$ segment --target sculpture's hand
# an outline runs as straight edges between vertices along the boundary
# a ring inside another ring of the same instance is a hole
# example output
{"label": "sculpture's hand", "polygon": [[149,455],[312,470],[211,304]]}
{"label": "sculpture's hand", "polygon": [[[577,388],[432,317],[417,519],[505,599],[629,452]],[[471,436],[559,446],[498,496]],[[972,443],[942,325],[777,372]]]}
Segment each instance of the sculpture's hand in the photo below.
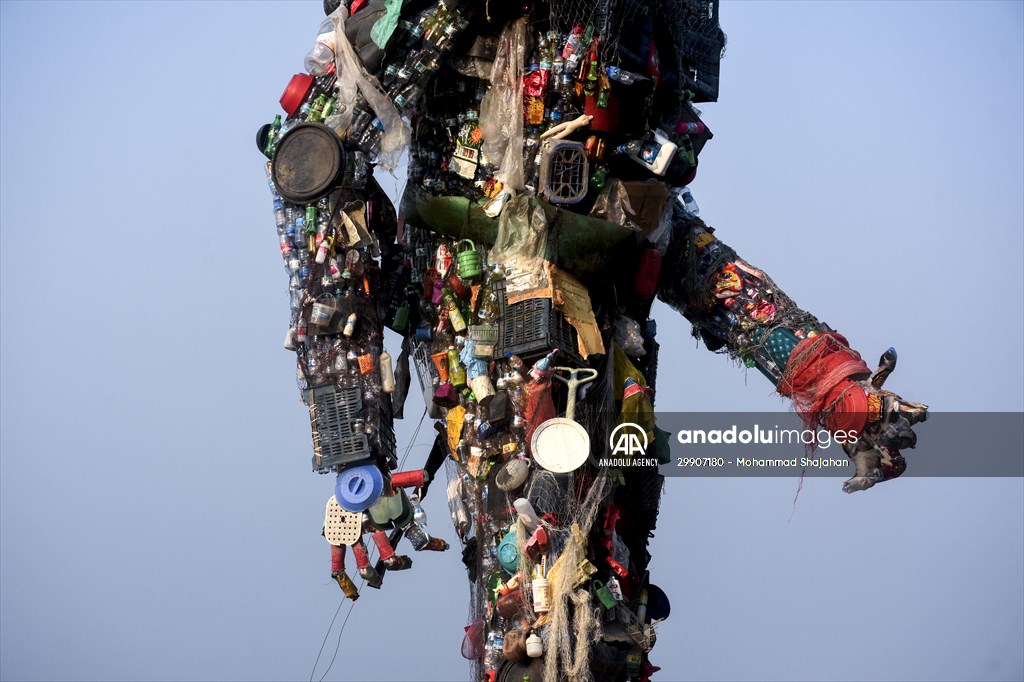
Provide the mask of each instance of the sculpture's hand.
{"label": "sculpture's hand", "polygon": [[928,405],[907,401],[896,394],[882,389],[882,385],[895,368],[897,357],[895,349],[891,348],[881,356],[878,368],[869,379],[858,382],[857,388],[864,392],[869,406],[867,425],[861,430],[857,440],[844,443],[844,448],[856,467],[855,475],[843,483],[843,491],[850,493],[869,488],[876,483],[898,477],[906,470],[906,461],[899,450],[916,447],[916,435],[911,427],[915,424],[926,420]]}

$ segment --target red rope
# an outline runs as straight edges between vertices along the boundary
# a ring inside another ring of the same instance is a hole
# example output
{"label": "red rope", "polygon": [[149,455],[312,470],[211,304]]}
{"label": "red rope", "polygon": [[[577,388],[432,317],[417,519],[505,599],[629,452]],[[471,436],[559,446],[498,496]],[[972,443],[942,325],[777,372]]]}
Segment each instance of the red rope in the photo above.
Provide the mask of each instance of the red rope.
{"label": "red rope", "polygon": [[[850,378],[870,376],[870,371],[858,353],[850,348],[846,339],[838,333],[828,332],[801,341],[793,350],[786,371],[778,385],[778,391],[782,396],[792,397],[796,411],[801,415],[806,428],[816,428],[824,412],[828,422],[826,426],[831,429],[841,428],[859,431],[866,421],[866,401],[863,389]],[[865,409],[856,409],[860,402],[865,402]]]}

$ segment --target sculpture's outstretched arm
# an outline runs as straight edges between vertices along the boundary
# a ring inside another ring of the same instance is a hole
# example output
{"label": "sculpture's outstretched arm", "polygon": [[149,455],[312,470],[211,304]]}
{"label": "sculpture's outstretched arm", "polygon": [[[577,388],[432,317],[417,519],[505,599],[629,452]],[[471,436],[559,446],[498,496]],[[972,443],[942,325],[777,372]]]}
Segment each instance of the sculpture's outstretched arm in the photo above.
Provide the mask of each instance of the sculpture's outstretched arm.
{"label": "sculpture's outstretched arm", "polygon": [[713,228],[679,208],[675,210],[670,242],[660,277],[658,297],[683,314],[693,325],[694,331],[711,351],[724,351],[766,374],[782,395],[790,398],[809,429],[822,426],[843,439],[850,434],[857,436],[844,442],[844,448],[856,465],[855,475],[843,484],[846,492],[859,491],[901,475],[907,466],[899,450],[914,447],[917,440],[911,426],[926,419],[928,406],[903,400],[900,396],[881,388],[896,365],[896,351],[891,348],[882,355],[878,368],[872,371],[845,338],[796,305],[765,273],[740,258],[734,250],[716,238]]}

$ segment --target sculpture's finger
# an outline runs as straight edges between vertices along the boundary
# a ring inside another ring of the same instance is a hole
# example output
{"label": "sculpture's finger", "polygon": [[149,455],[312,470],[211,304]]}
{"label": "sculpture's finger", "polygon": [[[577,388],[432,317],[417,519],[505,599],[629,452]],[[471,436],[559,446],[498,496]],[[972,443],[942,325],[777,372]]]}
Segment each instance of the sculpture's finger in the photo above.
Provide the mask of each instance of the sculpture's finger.
{"label": "sculpture's finger", "polygon": [[890,347],[880,358],[878,367],[870,378],[870,382],[873,387],[877,389],[881,388],[888,377],[892,373],[896,366],[897,360],[897,353],[895,349]]}

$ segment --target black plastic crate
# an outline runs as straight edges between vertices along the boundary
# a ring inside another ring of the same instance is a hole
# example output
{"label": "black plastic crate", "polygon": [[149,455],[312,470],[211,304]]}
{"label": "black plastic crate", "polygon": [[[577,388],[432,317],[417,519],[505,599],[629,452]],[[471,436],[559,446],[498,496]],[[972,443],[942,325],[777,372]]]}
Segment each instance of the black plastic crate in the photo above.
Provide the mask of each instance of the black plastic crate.
{"label": "black plastic crate", "polygon": [[338,465],[369,458],[371,452],[365,432],[354,430],[354,421],[362,416],[363,408],[360,387],[341,387],[326,385],[307,390],[305,398],[309,408],[314,453],[312,462],[314,470],[323,473],[328,472]]}
{"label": "black plastic crate", "polygon": [[382,394],[382,398],[378,413],[379,417],[375,436],[371,439],[371,447],[375,449],[377,455],[386,461],[389,470],[394,470],[398,467],[397,450],[397,442],[393,426],[394,417],[390,394]]}
{"label": "black plastic crate", "polygon": [[386,395],[379,406],[373,437],[368,437],[364,431],[355,429],[356,420],[366,420],[369,412],[362,403],[362,390],[361,386],[339,387],[332,384],[306,390],[303,397],[309,408],[313,446],[312,468],[319,473],[330,473],[336,466],[369,458],[374,455],[387,459],[389,465],[396,465],[396,442],[392,422],[390,400]]}
{"label": "black plastic crate", "polygon": [[500,323],[500,350],[502,355],[516,354],[527,363],[545,355],[556,347],[561,351],[559,363],[568,358],[580,365],[585,364],[578,351],[577,333],[561,313],[554,308],[549,298],[538,298],[503,306],[503,313]]}

